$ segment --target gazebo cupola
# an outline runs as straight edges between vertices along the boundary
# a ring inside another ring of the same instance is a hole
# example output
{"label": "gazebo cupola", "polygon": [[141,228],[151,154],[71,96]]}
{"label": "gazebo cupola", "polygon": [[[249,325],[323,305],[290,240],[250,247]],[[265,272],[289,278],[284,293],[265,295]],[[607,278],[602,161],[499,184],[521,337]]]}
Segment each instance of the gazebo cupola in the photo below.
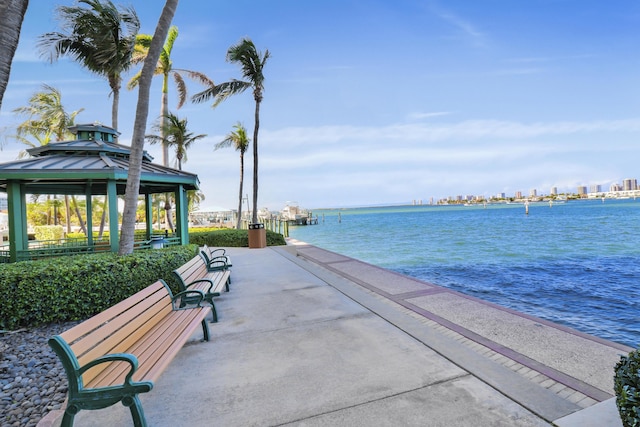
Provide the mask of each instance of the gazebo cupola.
{"label": "gazebo cupola", "polygon": [[[125,194],[129,170],[130,147],[116,143],[119,134],[116,130],[98,123],[77,125],[68,129],[77,136],[75,140],[52,143],[27,150],[31,158],[0,164],[0,191],[7,192],[10,249],[8,258],[12,261],[30,258],[27,229],[26,194],[77,195],[86,196],[87,212],[92,212],[91,207],[92,196],[106,196],[108,206],[110,249],[116,253],[119,245],[119,226],[117,204],[117,196]],[[151,194],[172,193],[176,201],[176,237],[180,244],[188,244],[188,217],[186,191],[199,189],[198,175],[152,163],[153,158],[145,151],[142,160],[139,195],[145,195],[146,211],[147,239],[152,235],[152,217]],[[93,248],[92,233],[88,233],[87,246]],[[90,213],[86,218],[88,231],[92,229]]]}
{"label": "gazebo cupola", "polygon": [[95,123],[93,124],[78,125],[67,128],[68,130],[76,136],[76,140],[89,140],[111,142],[115,142],[120,133],[112,128],[104,126],[99,123]]}

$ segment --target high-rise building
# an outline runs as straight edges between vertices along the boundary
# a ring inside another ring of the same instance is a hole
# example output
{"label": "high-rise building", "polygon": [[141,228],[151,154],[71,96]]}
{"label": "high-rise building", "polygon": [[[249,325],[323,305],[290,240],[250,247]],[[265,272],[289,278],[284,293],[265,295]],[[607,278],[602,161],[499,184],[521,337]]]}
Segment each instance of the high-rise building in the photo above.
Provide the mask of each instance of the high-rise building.
{"label": "high-rise building", "polygon": [[516,191],[515,194],[515,198],[517,199],[521,199],[522,197],[522,192],[520,191]]}
{"label": "high-rise building", "polygon": [[639,189],[638,188],[637,181],[638,180],[629,178],[630,179],[624,179],[623,182],[623,190],[626,191],[630,191]]}
{"label": "high-rise building", "polygon": [[581,196],[586,196],[587,194],[587,187],[585,186],[578,186],[577,189],[577,194]]}
{"label": "high-rise building", "polygon": [[550,191],[551,196],[552,195],[556,195],[558,194],[557,187],[552,187]]}
{"label": "high-rise building", "polygon": [[529,195],[531,197],[537,197],[537,189],[531,189]]}
{"label": "high-rise building", "polygon": [[590,188],[590,193],[598,193],[602,192],[602,186],[598,184],[594,185],[591,185]]}
{"label": "high-rise building", "polygon": [[616,183],[611,183],[609,191],[611,192],[622,191],[622,187],[620,184]]}

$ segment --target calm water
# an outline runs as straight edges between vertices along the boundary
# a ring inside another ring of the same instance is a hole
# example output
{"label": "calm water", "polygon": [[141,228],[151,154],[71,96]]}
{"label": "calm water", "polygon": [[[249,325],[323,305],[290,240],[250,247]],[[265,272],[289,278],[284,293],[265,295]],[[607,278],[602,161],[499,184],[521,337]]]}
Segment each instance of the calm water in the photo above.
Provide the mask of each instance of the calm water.
{"label": "calm water", "polygon": [[313,211],[319,218],[319,225],[291,227],[290,234],[293,238],[376,265],[490,301],[526,313],[556,322],[599,337],[636,347],[640,344],[640,200],[571,201],[561,204],[530,204],[528,216],[523,205],[509,204],[471,207],[459,206],[422,206],[321,210]]}

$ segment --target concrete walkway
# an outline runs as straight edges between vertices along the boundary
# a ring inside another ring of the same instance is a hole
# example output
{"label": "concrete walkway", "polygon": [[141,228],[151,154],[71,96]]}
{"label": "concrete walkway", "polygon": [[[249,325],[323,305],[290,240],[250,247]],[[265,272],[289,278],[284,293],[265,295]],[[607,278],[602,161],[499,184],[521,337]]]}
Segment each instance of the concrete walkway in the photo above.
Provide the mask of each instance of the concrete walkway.
{"label": "concrete walkway", "polygon": [[[620,426],[612,391],[613,365],[632,348],[605,341],[535,318],[292,240],[290,246],[259,249],[229,248],[233,264],[231,291],[217,299],[219,323],[210,325],[212,341],[201,342],[201,332],[195,335],[163,374],[151,392],[140,396],[149,426],[526,426],[595,427]],[[76,416],[76,426],[132,426],[128,410],[119,404],[99,411],[84,411]]]}

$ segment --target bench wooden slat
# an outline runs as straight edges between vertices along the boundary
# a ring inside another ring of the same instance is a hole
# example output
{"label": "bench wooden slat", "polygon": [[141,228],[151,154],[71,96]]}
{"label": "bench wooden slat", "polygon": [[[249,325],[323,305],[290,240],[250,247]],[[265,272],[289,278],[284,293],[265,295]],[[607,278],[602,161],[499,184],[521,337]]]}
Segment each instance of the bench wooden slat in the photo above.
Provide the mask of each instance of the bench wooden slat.
{"label": "bench wooden slat", "polygon": [[157,292],[164,290],[164,285],[160,282],[156,282],[133,295],[125,299],[104,311],[63,332],[59,335],[67,342],[72,343],[75,341],[103,324],[108,322],[133,305],[138,301],[142,300]]}
{"label": "bench wooden slat", "polygon": [[[138,359],[141,366],[145,361],[140,359],[134,351],[135,345],[154,329],[158,325],[141,318],[136,318],[134,323],[129,323],[126,327],[109,337],[105,345],[100,346],[106,351],[100,354],[127,353],[134,354]],[[111,366],[101,367],[101,372],[89,374],[91,370],[84,374],[84,379],[90,387],[95,387],[107,385],[117,382],[122,383],[124,376],[128,370],[128,366],[121,363],[115,363]],[[156,312],[160,316],[165,317],[170,311],[165,308],[164,313]],[[112,378],[105,382],[104,378]],[[136,329],[135,324],[141,325]]]}
{"label": "bench wooden slat", "polygon": [[[154,325],[149,320],[155,316],[168,314],[172,311],[170,297],[160,299],[150,298],[135,306],[110,322],[105,327],[95,330],[94,335],[95,340],[84,340],[71,347],[78,359],[79,363],[83,365],[104,354],[121,353],[126,352],[132,343],[148,332]],[[84,381],[90,381],[95,375],[93,369],[84,374]],[[86,350],[82,353],[75,349],[79,347]]]}
{"label": "bench wooden slat", "polygon": [[[173,357],[193,334],[200,325],[192,320],[199,315],[197,310],[182,310],[177,318],[167,316],[142,338],[135,342],[123,352],[135,355],[138,359],[140,366],[132,378],[137,381],[148,380],[155,381],[167,366]],[[120,362],[114,362],[91,381],[87,386],[92,387],[103,387],[122,383],[124,377],[128,372],[128,365]],[[158,360],[167,359],[164,363],[158,366]],[[194,323],[191,327],[184,327]]]}
{"label": "bench wooden slat", "polygon": [[181,331],[179,335],[174,336],[171,346],[166,349],[166,353],[171,355],[171,357],[164,357],[158,360],[148,372],[146,373],[145,378],[151,378],[153,382],[168,366],[170,361],[173,357],[184,345],[193,334],[199,325],[195,322],[188,319],[186,323],[193,326],[189,329],[186,328]]}

